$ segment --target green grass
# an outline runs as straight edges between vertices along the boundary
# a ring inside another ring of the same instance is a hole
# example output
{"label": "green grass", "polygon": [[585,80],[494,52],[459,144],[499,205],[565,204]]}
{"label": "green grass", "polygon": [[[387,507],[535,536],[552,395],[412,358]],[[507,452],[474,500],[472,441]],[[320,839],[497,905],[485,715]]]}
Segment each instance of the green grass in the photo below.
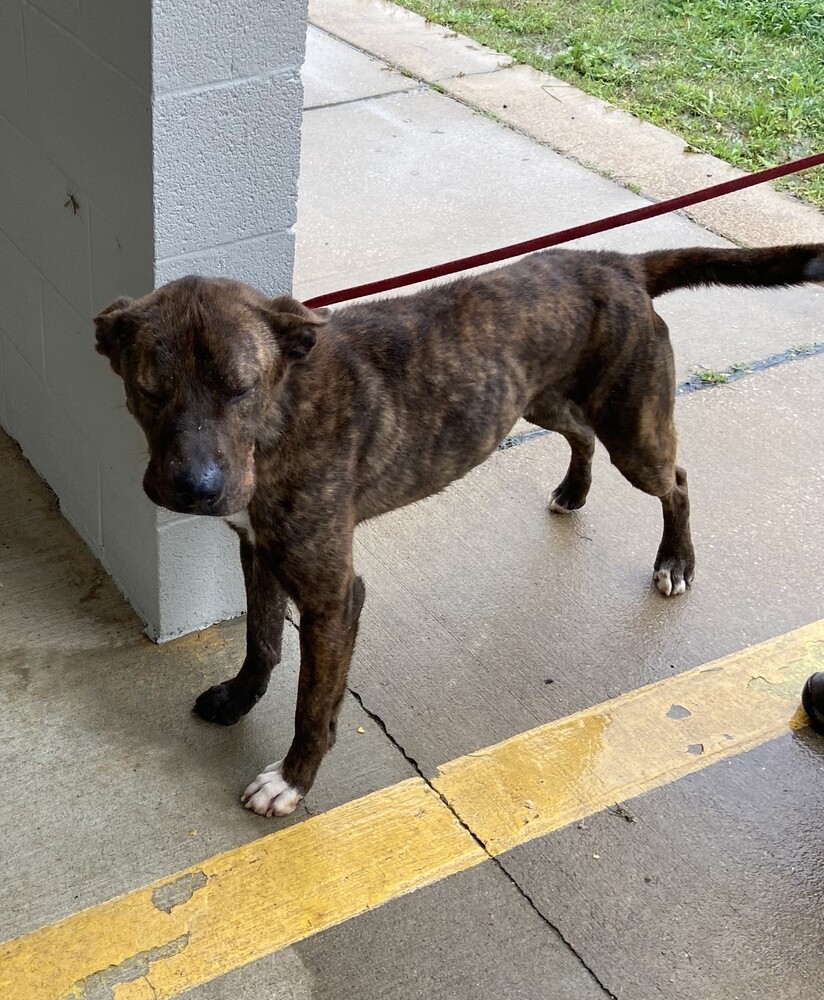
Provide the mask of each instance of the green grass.
{"label": "green grass", "polygon": [[699,381],[705,384],[716,385],[726,384],[729,380],[729,374],[724,372],[709,368],[698,367],[691,370],[691,374],[699,379]]}
{"label": "green grass", "polygon": [[[404,6],[539,69],[552,74],[682,136],[693,149],[714,154],[746,170],[755,170],[824,150],[824,0],[518,0],[505,4],[500,0],[401,0]],[[779,182],[782,187],[819,206],[824,206],[824,168],[815,168]]]}

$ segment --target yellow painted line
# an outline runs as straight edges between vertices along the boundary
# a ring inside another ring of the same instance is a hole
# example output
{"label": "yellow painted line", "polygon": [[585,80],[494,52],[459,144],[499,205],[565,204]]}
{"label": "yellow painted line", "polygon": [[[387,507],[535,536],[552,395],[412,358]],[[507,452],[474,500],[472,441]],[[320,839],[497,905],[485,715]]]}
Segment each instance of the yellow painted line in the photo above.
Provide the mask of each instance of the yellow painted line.
{"label": "yellow painted line", "polygon": [[539,836],[545,835],[621,801],[629,799],[701,769],[715,761],[743,752],[808,721],[802,709],[797,709],[804,680],[812,672],[824,669],[824,622],[819,622],[646,687],[443,765],[433,784],[493,856]]}
{"label": "yellow painted line", "polygon": [[[171,997],[403,894],[478,864],[487,856],[421,779],[411,779],[217,856],[148,887],[81,912],[0,947],[0,996],[5,1000],[75,1000],[106,995],[100,984],[132,979],[113,988],[117,1000]],[[191,898],[165,911],[161,887],[174,883],[192,885]]]}
{"label": "yellow painted line", "polygon": [[[143,889],[86,910],[0,946],[0,996],[5,1000],[87,1000],[104,994],[118,1000],[164,1000],[353,917],[384,902],[481,863],[489,857],[441,799],[421,779],[411,779],[229,851]],[[824,668],[824,622],[820,622],[647,687],[443,765],[433,784],[492,854],[498,854],[611,805],[665,784],[805,724],[803,713],[795,711],[806,675]]]}

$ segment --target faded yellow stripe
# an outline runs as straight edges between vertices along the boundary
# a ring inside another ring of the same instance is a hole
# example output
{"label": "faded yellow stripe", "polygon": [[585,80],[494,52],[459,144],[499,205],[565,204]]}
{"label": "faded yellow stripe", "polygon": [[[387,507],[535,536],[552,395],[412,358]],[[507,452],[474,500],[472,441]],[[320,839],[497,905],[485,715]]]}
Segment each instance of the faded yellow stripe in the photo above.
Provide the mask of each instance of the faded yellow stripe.
{"label": "faded yellow stripe", "polygon": [[[391,899],[479,863],[487,856],[422,780],[411,779],[217,856],[144,889],[81,912],[62,921],[0,946],[0,996],[7,1000],[75,1000],[106,995],[105,984],[118,1000],[160,1000],[171,997]],[[152,899],[159,888],[183,879],[194,888],[190,898],[165,912]]]}
{"label": "faded yellow stripe", "polygon": [[819,622],[646,687],[443,765],[433,785],[492,854],[498,854],[620,802],[701,769],[719,759],[745,751],[807,721],[802,709],[793,717],[805,678],[814,670],[824,670],[824,622]]}
{"label": "faded yellow stripe", "polygon": [[[488,856],[438,797],[421,779],[409,780],[215,857],[146,888],[92,908],[0,946],[0,995],[5,1000],[78,1000],[110,994],[117,1000],[164,1000],[397,897],[480,863]],[[806,675],[824,667],[824,621],[649,686],[446,764],[433,784],[494,855],[777,736],[804,721],[803,713],[792,716]],[[176,884],[180,901],[163,897]]]}

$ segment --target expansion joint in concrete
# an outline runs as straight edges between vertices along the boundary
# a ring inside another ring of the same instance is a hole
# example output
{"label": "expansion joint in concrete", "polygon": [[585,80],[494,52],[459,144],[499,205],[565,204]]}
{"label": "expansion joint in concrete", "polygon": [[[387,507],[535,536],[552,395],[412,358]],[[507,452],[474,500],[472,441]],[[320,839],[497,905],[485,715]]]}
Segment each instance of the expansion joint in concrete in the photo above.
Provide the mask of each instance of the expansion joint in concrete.
{"label": "expansion joint in concrete", "polygon": [[[700,371],[676,387],[676,395],[682,395],[701,390],[731,383],[778,366],[824,354],[824,342],[815,342],[789,348],[783,352],[775,353],[763,358],[731,366],[719,373],[722,377],[718,380],[711,378],[702,378]],[[702,369],[707,373],[711,369]]]}
{"label": "expansion joint in concrete", "polygon": [[390,97],[406,94],[410,92],[409,89],[397,88],[398,89],[388,90],[380,93],[352,98],[339,101],[308,106],[303,109],[304,114],[314,111],[324,111],[350,105],[379,100]]}
{"label": "expansion joint in concrete", "polygon": [[467,833],[498,869],[538,917],[574,956],[593,981],[603,992],[604,996],[614,1000],[618,999],[600,979],[596,973],[560,930],[541,910],[496,855],[492,853],[487,845],[475,832],[455,808],[453,804],[428,778],[418,763],[392,734],[382,718],[366,706],[361,695],[350,686],[348,691],[368,717],[379,727],[391,744],[404,758],[449,811],[457,822]]}
{"label": "expansion joint in concrete", "polygon": [[[499,66],[493,69],[477,70],[461,70],[453,74],[440,76],[436,79],[422,76],[393,61],[385,56],[381,56],[370,50],[357,45],[343,36],[337,34],[328,28],[314,22],[310,18],[309,26],[353,50],[371,59],[385,63],[388,68],[428,88],[437,89],[440,84],[455,79],[486,76],[508,69],[516,63]],[[450,94],[457,102],[476,110],[472,104]],[[339,102],[342,103],[355,103],[365,98],[356,98],[351,101]],[[388,94],[377,94],[372,97],[384,97]],[[333,107],[337,105],[331,104],[322,107]],[[314,110],[312,107],[303,110]]]}

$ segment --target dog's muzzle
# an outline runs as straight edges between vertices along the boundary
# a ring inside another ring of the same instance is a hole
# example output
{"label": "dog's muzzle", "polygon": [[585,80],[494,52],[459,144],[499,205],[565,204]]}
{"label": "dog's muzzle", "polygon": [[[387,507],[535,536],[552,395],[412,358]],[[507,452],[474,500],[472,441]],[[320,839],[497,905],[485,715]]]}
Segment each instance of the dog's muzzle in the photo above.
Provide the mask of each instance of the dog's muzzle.
{"label": "dog's muzzle", "polygon": [[174,474],[173,483],[175,499],[180,505],[193,513],[206,513],[219,506],[225,490],[225,477],[223,471],[212,462],[201,466],[183,468]]}
{"label": "dog's muzzle", "polygon": [[226,477],[223,469],[214,463],[206,461],[202,464],[186,465],[175,470],[173,474],[160,477],[149,467],[144,478],[144,490],[151,501],[177,513],[220,516],[230,513],[226,501]]}

